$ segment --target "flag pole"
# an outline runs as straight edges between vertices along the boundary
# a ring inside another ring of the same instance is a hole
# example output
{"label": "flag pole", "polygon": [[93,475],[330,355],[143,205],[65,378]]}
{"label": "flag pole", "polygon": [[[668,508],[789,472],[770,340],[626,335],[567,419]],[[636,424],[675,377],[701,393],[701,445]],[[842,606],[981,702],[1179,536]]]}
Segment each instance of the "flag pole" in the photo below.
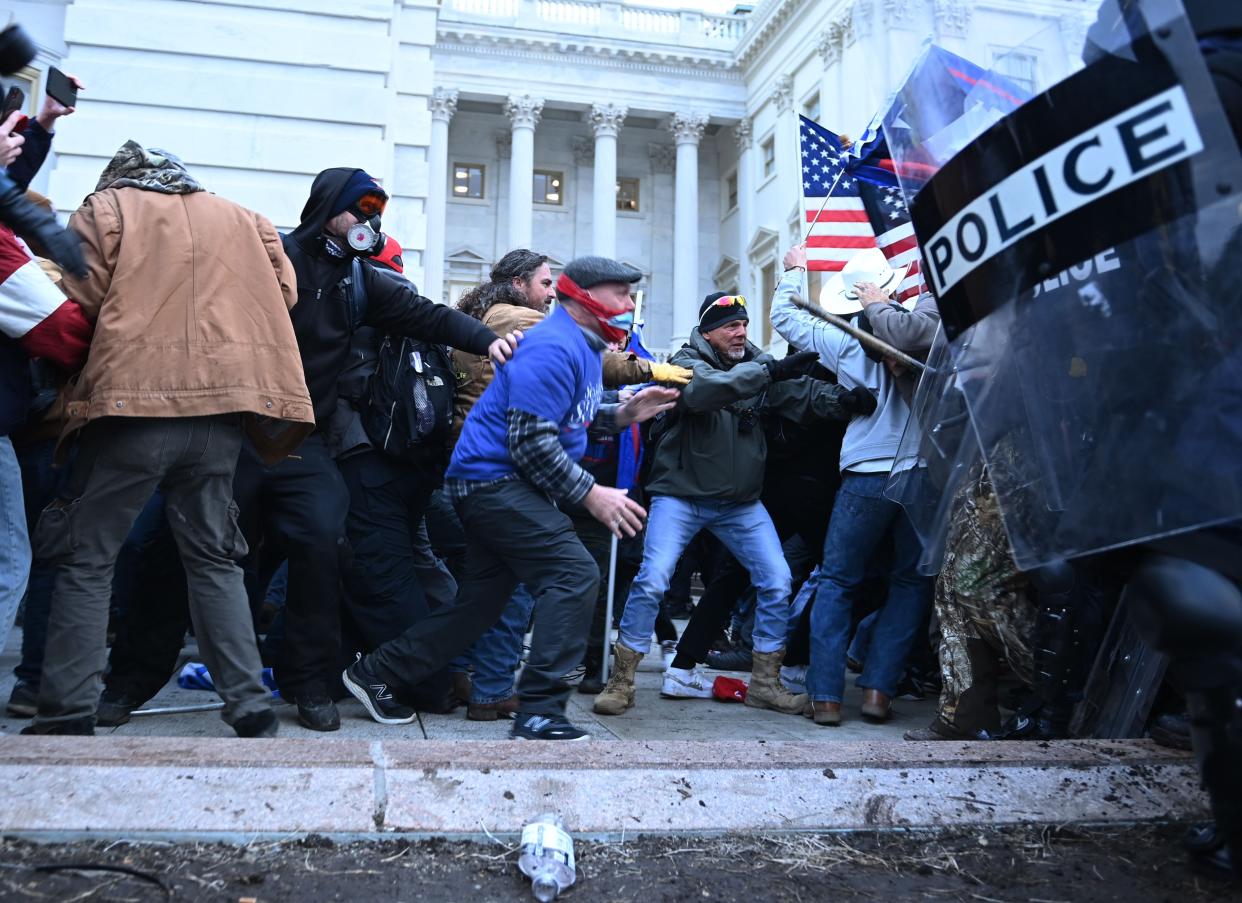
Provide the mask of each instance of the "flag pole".
{"label": "flag pole", "polygon": [[839,182],[845,173],[845,168],[843,164],[836,177],[828,190],[820,207],[811,223],[807,227],[805,234],[803,236],[803,243],[809,238],[814,226],[818,221],[824,210],[828,201]]}

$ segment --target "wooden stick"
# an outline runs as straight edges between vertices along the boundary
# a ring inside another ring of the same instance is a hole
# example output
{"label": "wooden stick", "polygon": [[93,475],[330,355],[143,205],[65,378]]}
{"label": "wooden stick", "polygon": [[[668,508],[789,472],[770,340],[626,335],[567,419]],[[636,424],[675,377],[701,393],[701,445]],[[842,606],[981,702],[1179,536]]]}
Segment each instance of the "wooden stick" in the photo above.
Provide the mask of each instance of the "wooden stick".
{"label": "wooden stick", "polygon": [[802,299],[794,294],[790,299],[794,306],[821,320],[830,324],[855,338],[863,345],[884,355],[892,357],[904,364],[921,372],[927,372],[930,368],[924,363],[871,334],[856,327],[846,320]]}

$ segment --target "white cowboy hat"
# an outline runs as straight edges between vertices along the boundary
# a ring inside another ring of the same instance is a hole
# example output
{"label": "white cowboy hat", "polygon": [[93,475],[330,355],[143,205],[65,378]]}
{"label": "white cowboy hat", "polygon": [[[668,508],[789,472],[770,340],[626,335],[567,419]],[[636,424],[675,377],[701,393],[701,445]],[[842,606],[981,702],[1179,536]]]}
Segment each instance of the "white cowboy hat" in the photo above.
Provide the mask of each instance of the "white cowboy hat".
{"label": "white cowboy hat", "polygon": [[894,270],[879,248],[868,248],[858,252],[845,264],[842,270],[834,274],[821,289],[819,301],[821,306],[830,313],[840,316],[847,316],[860,312],[863,306],[855,287],[856,283],[873,283],[886,295],[892,294],[902,282],[909,268],[909,263]]}

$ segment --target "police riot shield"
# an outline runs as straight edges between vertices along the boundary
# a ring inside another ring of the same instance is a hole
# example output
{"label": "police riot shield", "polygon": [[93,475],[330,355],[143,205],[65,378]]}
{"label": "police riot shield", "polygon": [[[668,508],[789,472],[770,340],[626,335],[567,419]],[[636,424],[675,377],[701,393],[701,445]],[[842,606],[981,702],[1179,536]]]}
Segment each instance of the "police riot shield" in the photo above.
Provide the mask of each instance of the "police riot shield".
{"label": "police riot shield", "polygon": [[917,387],[910,405],[911,411],[884,494],[905,509],[923,546],[923,553],[918,566],[920,574],[935,575],[941,570],[952,511],[963,488],[978,479],[983,456],[967,411],[961,380],[970,377],[954,367],[946,337],[942,329],[936,335],[927,359],[928,366]]}
{"label": "police riot shield", "polygon": [[901,116],[883,124],[922,250],[925,279],[938,300],[953,370],[974,375],[959,383],[1020,569],[1242,518],[1242,288],[1231,264],[1242,258],[1242,159],[1183,10],[1177,0],[1106,0],[1088,37],[1084,66],[1028,100],[1018,96],[998,77],[972,75],[976,100],[986,94],[984,113],[955,96],[947,109],[923,109],[945,103],[943,85],[921,84],[918,66],[904,89]]}

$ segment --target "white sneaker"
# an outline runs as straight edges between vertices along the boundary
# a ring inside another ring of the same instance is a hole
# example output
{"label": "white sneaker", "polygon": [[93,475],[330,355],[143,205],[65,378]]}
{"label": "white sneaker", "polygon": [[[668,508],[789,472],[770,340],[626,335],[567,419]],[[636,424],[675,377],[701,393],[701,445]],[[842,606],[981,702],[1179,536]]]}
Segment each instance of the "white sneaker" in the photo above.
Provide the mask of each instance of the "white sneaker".
{"label": "white sneaker", "polygon": [[668,668],[664,674],[661,692],[661,696],[665,698],[692,699],[705,698],[712,698],[712,684],[701,671],[700,667],[696,665],[693,669],[684,669]]}
{"label": "white sneaker", "polygon": [[806,694],[806,684],[807,666],[782,666],[780,670],[780,681],[792,694]]}

